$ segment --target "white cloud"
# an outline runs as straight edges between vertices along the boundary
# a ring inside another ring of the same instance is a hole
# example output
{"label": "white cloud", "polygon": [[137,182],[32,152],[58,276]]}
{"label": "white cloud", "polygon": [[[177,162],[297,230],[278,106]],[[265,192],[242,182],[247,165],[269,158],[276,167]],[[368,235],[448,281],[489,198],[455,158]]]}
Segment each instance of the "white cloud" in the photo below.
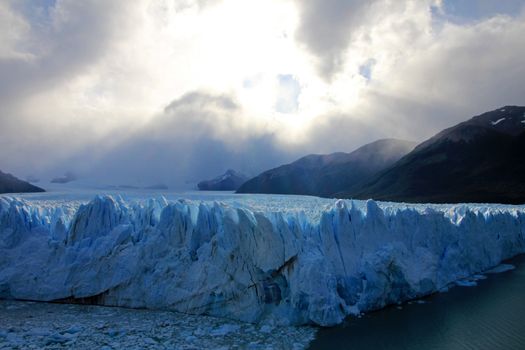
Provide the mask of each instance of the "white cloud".
{"label": "white cloud", "polygon": [[20,43],[26,39],[29,29],[29,25],[23,18],[12,11],[8,3],[0,3],[0,59],[22,59],[26,57],[22,49]]}
{"label": "white cloud", "polygon": [[[373,78],[368,84],[361,85],[354,103],[343,108],[337,113],[328,113],[312,121],[305,139],[327,152],[347,144],[357,145],[373,138],[390,136],[418,140],[428,137],[434,133],[479,113],[509,104],[523,105],[525,101],[525,70],[521,62],[525,54],[525,47],[520,43],[525,33],[525,19],[524,15],[513,17],[498,15],[469,24],[437,23],[430,10],[420,3],[407,1],[402,5],[398,2],[380,15],[376,12],[377,19],[362,28],[368,35],[357,37],[342,49],[346,64],[333,78],[332,86],[341,84],[340,92],[352,84],[345,77],[354,75],[360,66],[351,56],[360,55],[374,59]],[[336,105],[344,105],[344,96],[340,96]],[[346,130],[346,134],[335,130]]]}

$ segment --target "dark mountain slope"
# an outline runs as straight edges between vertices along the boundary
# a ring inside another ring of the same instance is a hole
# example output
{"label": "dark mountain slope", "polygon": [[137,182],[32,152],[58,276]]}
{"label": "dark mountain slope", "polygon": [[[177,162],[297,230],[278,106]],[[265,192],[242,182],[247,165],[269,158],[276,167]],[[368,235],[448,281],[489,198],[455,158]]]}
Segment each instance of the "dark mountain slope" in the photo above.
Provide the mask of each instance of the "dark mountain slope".
{"label": "dark mountain slope", "polygon": [[421,144],[391,167],[378,174],[360,188],[348,190],[338,194],[337,197],[370,198],[381,200],[415,202],[476,202],[525,203],[525,107],[508,106],[480,115],[441,132]]}
{"label": "dark mountain slope", "polygon": [[13,176],[14,175],[4,173],[0,171],[0,193],[11,193],[34,192],[45,192],[43,189],[21,180]]}
{"label": "dark mountain slope", "polygon": [[352,190],[357,188],[358,184],[372,175],[389,166],[413,149],[416,143],[392,139],[384,139],[365,145],[351,153],[336,153],[325,155],[308,155],[294,162],[265,172],[243,184],[236,193],[259,193],[292,194],[328,196],[343,190]]}
{"label": "dark mountain slope", "polygon": [[217,177],[211,180],[202,181],[198,183],[198,189],[204,191],[234,191],[238,189],[248,178],[248,177],[231,169],[229,169],[224,174]]}

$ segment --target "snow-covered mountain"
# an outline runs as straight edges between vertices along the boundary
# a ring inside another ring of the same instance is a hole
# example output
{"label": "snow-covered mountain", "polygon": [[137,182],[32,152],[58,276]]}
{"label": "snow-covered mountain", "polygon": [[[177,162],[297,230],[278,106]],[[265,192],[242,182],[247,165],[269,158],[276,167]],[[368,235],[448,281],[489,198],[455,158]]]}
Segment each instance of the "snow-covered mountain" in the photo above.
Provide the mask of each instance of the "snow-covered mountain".
{"label": "snow-covered mountain", "polygon": [[238,189],[248,178],[248,177],[229,168],[225,173],[211,180],[202,181],[198,183],[198,189],[204,191],[234,191]]}
{"label": "snow-covered mountain", "polygon": [[[164,199],[130,202],[110,197],[99,197],[81,206],[61,200],[56,202],[39,199],[28,202],[15,198],[0,196],[0,297],[35,300],[62,300],[131,307],[177,310],[187,313],[211,315],[252,322],[273,322],[277,324],[315,324],[327,326],[340,323],[347,315],[356,314],[439,291],[453,282],[482,272],[517,254],[525,252],[525,207],[480,205],[436,206],[334,200],[322,199],[309,197],[318,214],[308,216],[298,208],[291,207],[290,196],[270,200],[267,211],[255,211],[246,206],[182,200],[169,202]],[[267,197],[261,196],[252,200],[258,204]]]}

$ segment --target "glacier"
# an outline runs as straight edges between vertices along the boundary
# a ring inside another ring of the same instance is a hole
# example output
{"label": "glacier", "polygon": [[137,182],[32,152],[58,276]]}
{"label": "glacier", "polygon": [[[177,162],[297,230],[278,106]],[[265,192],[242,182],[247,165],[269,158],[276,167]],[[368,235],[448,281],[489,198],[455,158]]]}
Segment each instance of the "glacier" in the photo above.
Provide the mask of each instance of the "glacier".
{"label": "glacier", "polygon": [[5,196],[0,196],[0,298],[21,300],[81,302],[112,306],[172,310],[190,314],[202,314],[256,323],[263,322],[278,325],[337,325],[347,317],[444,290],[453,283],[490,269],[507,259],[525,252],[525,207],[496,205],[412,205],[364,201],[303,199],[312,203],[311,210],[298,208],[286,209],[286,202],[276,207],[273,202],[262,208],[237,201],[169,200],[163,197],[140,200],[125,200],[118,196],[103,195],[84,203],[49,202]]}

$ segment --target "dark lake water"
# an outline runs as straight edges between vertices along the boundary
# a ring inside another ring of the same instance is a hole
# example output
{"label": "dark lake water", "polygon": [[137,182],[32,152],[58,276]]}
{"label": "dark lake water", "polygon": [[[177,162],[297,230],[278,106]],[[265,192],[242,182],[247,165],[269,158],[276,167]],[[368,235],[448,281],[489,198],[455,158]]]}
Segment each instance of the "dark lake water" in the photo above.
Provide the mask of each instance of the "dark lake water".
{"label": "dark lake water", "polygon": [[525,349],[525,256],[523,255],[506,262],[516,266],[515,270],[497,274],[490,274],[486,280],[478,281],[477,287],[454,287],[449,292],[436,294],[424,299],[424,304],[404,304],[400,310],[395,306],[371,313],[360,318],[349,319],[344,326],[320,330],[310,349],[372,349],[376,350],[387,349],[427,350],[432,349],[485,349],[489,350],[500,349]]}

